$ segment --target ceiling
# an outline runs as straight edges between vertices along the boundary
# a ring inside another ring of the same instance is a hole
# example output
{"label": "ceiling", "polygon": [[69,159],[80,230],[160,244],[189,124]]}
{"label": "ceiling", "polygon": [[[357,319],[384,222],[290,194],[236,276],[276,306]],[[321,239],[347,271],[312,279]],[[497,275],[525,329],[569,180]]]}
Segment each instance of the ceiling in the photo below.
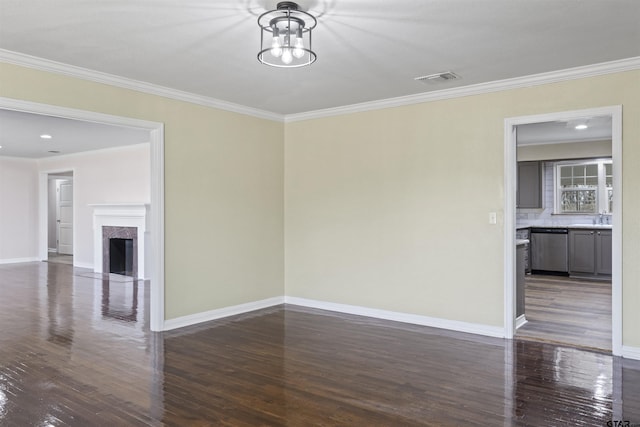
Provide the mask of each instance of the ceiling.
{"label": "ceiling", "polygon": [[[274,113],[287,115],[398,97],[640,56],[640,1],[634,0],[340,0],[300,0],[299,4],[318,18],[318,26],[313,35],[314,47],[319,59],[312,66],[296,69],[277,69],[260,64],[256,59],[260,32],[256,22],[258,14],[275,7],[276,0],[131,0],[127,1],[109,0],[0,0],[0,48],[216,99]],[[449,70],[461,76],[460,80],[436,84],[420,83],[413,78]]]}
{"label": "ceiling", "polygon": [[[518,125],[517,130],[516,138],[518,146],[546,144],[612,140],[612,122],[610,116],[596,116],[594,117],[587,117],[566,121],[557,121]],[[575,129],[579,125],[587,125],[586,129]]]}
{"label": "ceiling", "polygon": [[[149,131],[118,126],[48,116],[0,109],[0,156],[28,158],[43,158],[74,153],[149,142]],[[43,139],[40,135],[50,135],[51,139]]]}
{"label": "ceiling", "polygon": [[[133,0],[125,1],[109,0],[0,0],[0,48],[15,52],[190,93],[275,114],[288,115],[412,95],[640,56],[640,0],[392,0],[299,0],[300,7],[316,16],[319,22],[312,39],[319,59],[312,66],[295,69],[282,69],[265,66],[256,61],[260,34],[256,16],[276,6],[276,0]],[[4,110],[0,110],[0,156],[38,158],[148,141],[148,131]],[[518,144],[603,139],[610,138],[610,121],[579,132],[565,122],[518,126]],[[462,79],[441,83],[423,83],[414,78],[446,71],[457,73]],[[42,132],[54,137],[45,141],[40,138]]]}

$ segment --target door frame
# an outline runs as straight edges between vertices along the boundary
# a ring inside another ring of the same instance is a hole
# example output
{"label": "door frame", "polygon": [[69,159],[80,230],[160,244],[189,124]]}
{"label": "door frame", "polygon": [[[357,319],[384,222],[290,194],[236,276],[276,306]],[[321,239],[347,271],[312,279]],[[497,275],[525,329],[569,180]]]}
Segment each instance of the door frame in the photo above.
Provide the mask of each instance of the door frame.
{"label": "door frame", "polygon": [[612,120],[612,150],[613,172],[613,186],[616,196],[613,201],[612,258],[612,354],[618,356],[622,355],[622,250],[623,220],[622,211],[622,105],[616,105],[603,107],[506,118],[504,122],[504,186],[505,190],[504,205],[504,334],[507,339],[514,338],[516,321],[515,298],[516,272],[515,263],[516,189],[517,153],[515,130],[518,125],[553,121],[578,119],[586,116],[610,116]]}
{"label": "door frame", "polygon": [[[60,229],[62,224],[61,219],[61,199],[62,193],[61,188],[63,183],[68,182],[73,186],[73,178],[72,176],[68,178],[60,178],[56,179],[56,246],[57,254],[60,254]],[[76,216],[75,211],[75,193],[72,186],[72,199],[71,203],[72,209],[72,220],[71,224],[72,236],[72,240],[71,244],[72,248],[71,255],[73,255],[76,245],[75,239],[76,237],[74,220]],[[48,184],[46,188],[49,188]]]}
{"label": "door frame", "polygon": [[[165,300],[164,217],[164,127],[163,123],[69,108],[3,97],[0,97],[0,109],[4,109],[105,124],[131,127],[148,131],[150,142],[150,200],[151,207],[150,228],[150,298],[150,331],[164,331],[165,315]],[[46,259],[48,247],[45,230],[47,226],[47,185],[46,176],[53,171],[40,174],[39,191],[39,259]],[[77,206],[76,199],[76,193],[74,190],[74,218]],[[74,249],[76,246],[76,235],[74,227]]]}

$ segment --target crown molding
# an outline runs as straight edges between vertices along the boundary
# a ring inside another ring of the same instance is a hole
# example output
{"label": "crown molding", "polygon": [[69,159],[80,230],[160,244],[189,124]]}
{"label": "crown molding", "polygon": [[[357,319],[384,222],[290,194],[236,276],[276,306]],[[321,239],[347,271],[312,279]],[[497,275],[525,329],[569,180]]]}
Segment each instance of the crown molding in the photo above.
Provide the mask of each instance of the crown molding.
{"label": "crown molding", "polygon": [[640,69],[640,57],[634,57],[613,61],[555,71],[453,88],[338,107],[284,115],[191,93],[75,66],[3,49],[0,49],[0,61],[12,64],[87,80],[204,106],[247,115],[263,119],[286,123],[368,111],[416,104],[527,87]]}
{"label": "crown molding", "polygon": [[421,103],[482,94],[559,82],[602,75],[640,69],[640,56],[619,60],[531,75],[441,90],[387,99],[313,111],[295,114],[285,115],[285,123],[307,120],[326,117],[404,106]]}
{"label": "crown molding", "polygon": [[229,102],[149,83],[70,65],[0,48],[0,62],[3,62],[25,67],[64,75],[145,93],[227,111],[279,122],[284,122],[285,116],[280,114],[253,108]]}

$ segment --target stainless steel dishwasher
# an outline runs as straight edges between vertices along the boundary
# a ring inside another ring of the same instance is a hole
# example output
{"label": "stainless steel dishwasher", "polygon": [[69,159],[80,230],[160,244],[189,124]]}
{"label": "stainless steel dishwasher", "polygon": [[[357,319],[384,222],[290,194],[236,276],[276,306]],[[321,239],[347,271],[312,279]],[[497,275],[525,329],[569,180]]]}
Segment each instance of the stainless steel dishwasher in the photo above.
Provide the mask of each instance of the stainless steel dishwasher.
{"label": "stainless steel dishwasher", "polygon": [[530,236],[531,238],[531,268],[533,273],[541,272],[568,273],[568,230],[565,228],[542,228],[532,227]]}

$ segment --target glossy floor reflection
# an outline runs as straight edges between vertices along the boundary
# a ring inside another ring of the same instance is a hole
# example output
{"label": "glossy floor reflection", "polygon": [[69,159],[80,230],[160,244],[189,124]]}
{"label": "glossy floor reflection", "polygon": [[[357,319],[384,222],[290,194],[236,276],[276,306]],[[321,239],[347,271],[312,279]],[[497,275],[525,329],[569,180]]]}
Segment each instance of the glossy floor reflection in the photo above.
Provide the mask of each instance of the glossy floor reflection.
{"label": "glossy floor reflection", "polygon": [[291,306],[281,306],[165,333],[148,332],[148,283],[99,275],[63,264],[29,263],[0,266],[0,426],[185,425],[301,425],[604,425],[612,419],[640,423],[640,362],[612,357],[608,355],[542,343],[502,340]]}

